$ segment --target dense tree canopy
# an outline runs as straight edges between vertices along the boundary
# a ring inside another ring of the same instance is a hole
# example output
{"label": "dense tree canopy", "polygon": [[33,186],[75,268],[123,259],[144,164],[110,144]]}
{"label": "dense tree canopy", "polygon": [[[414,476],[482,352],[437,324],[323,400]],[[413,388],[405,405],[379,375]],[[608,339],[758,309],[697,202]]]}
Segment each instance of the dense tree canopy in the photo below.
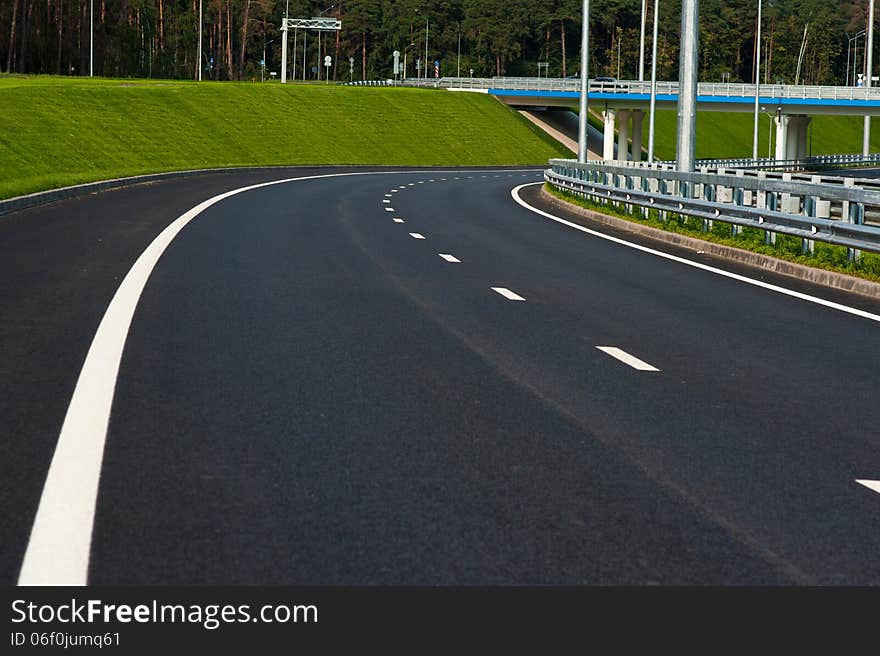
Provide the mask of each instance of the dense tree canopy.
{"label": "dense tree canopy", "polygon": [[[314,78],[326,71],[319,64],[325,55],[333,56],[332,79],[390,78],[394,49],[406,54],[408,76],[415,76],[415,61],[425,59],[426,33],[430,75],[435,60],[440,61],[440,75],[485,75],[538,75],[538,62],[545,62],[550,76],[572,75],[579,70],[581,0],[341,0],[316,3],[308,0],[0,0],[0,71],[88,75],[90,2],[94,5],[95,75],[176,78],[194,78],[197,73],[198,20],[200,1],[204,10],[202,73],[208,79],[259,79],[264,51],[268,72],[280,70],[280,22],[287,8],[292,19],[323,15],[342,19],[341,33],[305,34],[290,35],[289,74]],[[763,80],[823,84],[842,84],[864,68],[865,36],[857,36],[866,26],[867,0],[763,0],[762,71]],[[757,0],[701,0],[700,78],[709,81],[751,81],[754,73]],[[638,76],[641,0],[591,0],[591,74],[631,78]],[[658,46],[658,67],[660,79],[677,79],[681,0],[661,0]],[[646,39],[646,59],[651,55],[650,15]]]}

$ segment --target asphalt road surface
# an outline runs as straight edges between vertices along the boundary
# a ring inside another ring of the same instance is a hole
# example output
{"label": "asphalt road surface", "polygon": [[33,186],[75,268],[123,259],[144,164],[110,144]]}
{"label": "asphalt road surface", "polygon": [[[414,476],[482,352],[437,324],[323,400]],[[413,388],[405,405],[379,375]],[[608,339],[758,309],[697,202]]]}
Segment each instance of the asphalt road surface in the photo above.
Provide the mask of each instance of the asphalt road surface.
{"label": "asphalt road surface", "polygon": [[[523,202],[541,208],[537,170],[363,172],[297,169],[166,181],[87,196],[0,217],[0,499],[0,574],[4,583],[177,584],[695,584],[880,585],[880,450],[880,304],[671,247],[638,242],[697,263],[703,268],[588,234],[529,210],[510,194],[516,186]],[[319,176],[249,189],[187,212],[215,195],[264,181]],[[783,286],[797,297],[748,280]]]}

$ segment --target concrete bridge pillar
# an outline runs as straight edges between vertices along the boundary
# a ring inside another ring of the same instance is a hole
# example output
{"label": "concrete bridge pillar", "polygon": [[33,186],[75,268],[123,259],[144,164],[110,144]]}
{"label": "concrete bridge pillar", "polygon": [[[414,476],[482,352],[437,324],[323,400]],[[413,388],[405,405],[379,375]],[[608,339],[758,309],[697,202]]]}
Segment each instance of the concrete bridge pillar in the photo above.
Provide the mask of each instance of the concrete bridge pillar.
{"label": "concrete bridge pillar", "polygon": [[628,156],[629,140],[629,123],[632,112],[629,110],[618,110],[618,133],[617,160],[626,161],[630,158]]}
{"label": "concrete bridge pillar", "polygon": [[614,160],[614,136],[616,118],[617,114],[616,110],[606,108],[603,113],[604,123],[603,148],[603,160],[608,161]]}
{"label": "concrete bridge pillar", "polygon": [[641,161],[642,157],[642,123],[646,114],[641,110],[633,110],[632,115],[632,154],[631,159],[634,161]]}
{"label": "concrete bridge pillar", "polygon": [[812,118],[804,115],[790,115],[780,114],[775,117],[776,129],[776,146],[775,159],[780,160],[799,160],[808,156],[808,131]]}

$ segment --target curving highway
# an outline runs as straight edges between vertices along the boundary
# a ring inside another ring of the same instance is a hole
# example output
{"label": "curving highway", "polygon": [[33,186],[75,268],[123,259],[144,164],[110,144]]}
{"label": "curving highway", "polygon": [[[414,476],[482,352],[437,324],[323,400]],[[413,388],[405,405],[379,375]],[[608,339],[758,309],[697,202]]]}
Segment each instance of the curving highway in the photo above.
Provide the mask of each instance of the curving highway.
{"label": "curving highway", "polygon": [[60,202],[0,217],[0,435],[5,455],[0,466],[0,575],[7,584],[570,584],[875,585],[880,583],[880,303],[612,231],[586,228],[541,200],[539,169],[439,170],[292,169],[175,179]]}

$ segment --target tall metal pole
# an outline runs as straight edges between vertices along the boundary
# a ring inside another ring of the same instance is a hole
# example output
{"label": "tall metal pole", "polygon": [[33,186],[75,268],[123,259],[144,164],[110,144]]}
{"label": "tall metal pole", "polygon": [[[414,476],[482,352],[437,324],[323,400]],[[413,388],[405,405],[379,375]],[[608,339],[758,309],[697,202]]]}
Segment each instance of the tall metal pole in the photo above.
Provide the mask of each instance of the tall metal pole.
{"label": "tall metal pole", "polygon": [[281,83],[286,85],[287,79],[287,60],[288,38],[288,30],[287,19],[285,16],[282,27],[282,51],[281,74]]}
{"label": "tall metal pole", "polygon": [[850,66],[850,50],[852,43],[852,38],[849,38],[847,54],[847,64],[845,81],[845,85],[849,87],[849,82],[850,74],[849,76]]}
{"label": "tall metal pole", "polygon": [[202,45],[203,23],[203,1],[199,0],[199,21],[197,57],[197,80],[202,82]]}
{"label": "tall metal pole", "polygon": [[676,162],[678,171],[693,172],[695,164],[696,102],[698,75],[699,28],[699,0],[683,0],[682,7],[680,60]]}
{"label": "tall metal pole", "polygon": [[753,142],[752,159],[757,161],[758,157],[759,110],[760,99],[760,89],[759,91],[760,79],[761,51],[761,29],[762,7],[762,0],[758,0],[757,28],[756,33],[756,55],[755,78],[754,126],[753,135]]}
{"label": "tall metal pole", "polygon": [[291,69],[291,79],[296,80],[297,74],[297,59],[298,53],[297,46],[298,30],[296,27],[294,30],[293,59]]}
{"label": "tall metal pole", "polygon": [[658,34],[659,0],[654,0],[653,31],[652,53],[651,74],[651,87],[649,117],[649,132],[648,155],[648,162],[653,162],[654,155],[655,122],[656,100],[657,62],[658,45],[657,47]]}
{"label": "tall metal pole", "polygon": [[639,81],[644,82],[645,47],[646,20],[647,16],[647,0],[642,0],[641,19],[640,42],[639,76]]}
{"label": "tall metal pole", "polygon": [[429,27],[429,19],[430,18],[426,17],[426,29],[425,52],[425,56],[423,70],[424,68],[424,76],[427,81],[428,74],[428,49]]}
{"label": "tall metal pole", "polygon": [[[866,47],[867,51],[865,81],[865,87],[869,89],[872,85],[872,80],[873,70],[872,66],[873,52],[874,12],[875,0],[870,0],[869,5],[869,15],[867,31],[867,38]],[[865,115],[864,120],[863,143],[863,156],[868,156],[870,152],[870,142],[871,120],[870,115]]]}
{"label": "tall metal pole", "polygon": [[461,48],[461,26],[459,22],[458,44],[457,65],[457,73],[456,77],[460,79],[460,70]]}
{"label": "tall metal pole", "polygon": [[586,164],[588,156],[587,141],[588,117],[588,89],[589,37],[589,22],[590,0],[583,0],[582,7],[582,24],[580,93],[579,106],[578,150],[578,162]]}
{"label": "tall metal pole", "polygon": [[94,19],[94,0],[90,0],[90,32],[89,45],[90,49],[89,70],[89,76],[93,77],[94,73],[93,58],[94,26],[93,17]]}

